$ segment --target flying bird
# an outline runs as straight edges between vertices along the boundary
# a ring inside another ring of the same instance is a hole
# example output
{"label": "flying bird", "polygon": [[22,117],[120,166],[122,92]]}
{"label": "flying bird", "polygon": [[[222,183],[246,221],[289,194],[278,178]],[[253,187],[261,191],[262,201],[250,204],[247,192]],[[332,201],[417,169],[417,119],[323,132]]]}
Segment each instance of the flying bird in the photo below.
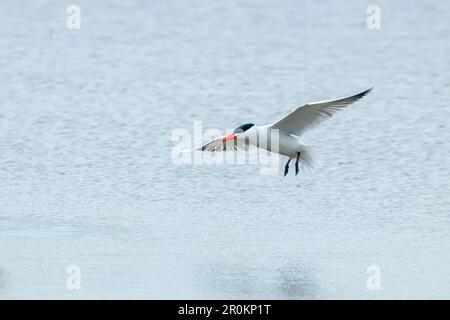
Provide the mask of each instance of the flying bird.
{"label": "flying bird", "polygon": [[310,165],[312,160],[309,148],[300,141],[300,137],[307,131],[313,128],[326,119],[331,118],[334,114],[360,99],[369,93],[373,89],[371,88],[360,93],[347,97],[331,100],[310,103],[297,107],[285,116],[272,124],[258,126],[251,123],[244,124],[236,128],[231,134],[213,139],[200,147],[192,151],[208,151],[247,150],[251,147],[256,147],[280,154],[289,157],[284,169],[284,176],[288,174],[290,161],[295,159],[295,176],[299,171],[299,163],[305,165]]}

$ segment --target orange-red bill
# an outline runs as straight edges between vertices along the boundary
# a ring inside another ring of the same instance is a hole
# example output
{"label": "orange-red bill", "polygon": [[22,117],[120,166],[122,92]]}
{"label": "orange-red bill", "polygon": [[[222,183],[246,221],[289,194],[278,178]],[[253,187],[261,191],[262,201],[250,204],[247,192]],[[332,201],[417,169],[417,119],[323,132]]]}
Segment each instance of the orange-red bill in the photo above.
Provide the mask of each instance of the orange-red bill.
{"label": "orange-red bill", "polygon": [[229,135],[224,138],[223,137],[223,142],[226,142],[230,140],[238,138],[237,137],[237,136],[233,134],[229,134]]}

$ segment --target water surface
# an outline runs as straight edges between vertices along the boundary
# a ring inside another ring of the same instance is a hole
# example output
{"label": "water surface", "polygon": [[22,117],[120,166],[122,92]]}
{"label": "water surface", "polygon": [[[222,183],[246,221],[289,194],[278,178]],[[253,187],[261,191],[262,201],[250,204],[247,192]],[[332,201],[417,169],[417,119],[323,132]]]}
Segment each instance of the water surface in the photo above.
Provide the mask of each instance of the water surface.
{"label": "water surface", "polygon": [[[368,1],[205,1],[78,1],[82,17],[80,30],[66,29],[67,1],[0,1],[0,193],[0,298],[270,298],[449,298],[450,235],[449,122],[450,79],[449,4],[438,1],[378,1],[382,19],[380,31],[366,29]],[[303,140],[316,147],[321,164],[316,170],[289,177],[262,175],[258,165],[177,166],[172,163],[171,131],[180,127],[192,130],[194,120],[202,120],[205,128],[227,129],[249,122],[260,124],[273,122],[299,104],[351,94],[375,85],[375,89],[369,96],[309,133]],[[68,290],[66,269],[70,264],[81,267],[81,290]],[[381,290],[367,290],[367,266],[378,265],[381,271]]]}

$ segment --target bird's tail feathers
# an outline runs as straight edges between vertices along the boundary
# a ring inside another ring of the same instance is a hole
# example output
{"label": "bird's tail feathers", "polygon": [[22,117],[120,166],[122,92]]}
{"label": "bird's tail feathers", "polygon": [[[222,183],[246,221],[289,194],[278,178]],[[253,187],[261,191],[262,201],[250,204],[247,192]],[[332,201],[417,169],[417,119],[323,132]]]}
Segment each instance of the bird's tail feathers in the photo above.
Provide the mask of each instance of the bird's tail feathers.
{"label": "bird's tail feathers", "polygon": [[315,154],[314,148],[311,148],[313,147],[302,144],[301,145],[300,159],[299,163],[300,163],[302,168],[305,169],[312,169],[316,168],[318,163]]}

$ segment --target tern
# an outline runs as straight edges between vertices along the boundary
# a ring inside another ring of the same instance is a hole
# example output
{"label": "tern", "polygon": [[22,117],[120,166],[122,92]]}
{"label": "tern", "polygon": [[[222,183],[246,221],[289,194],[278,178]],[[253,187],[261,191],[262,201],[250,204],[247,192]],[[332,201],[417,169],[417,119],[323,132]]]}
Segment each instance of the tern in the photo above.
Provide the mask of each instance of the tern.
{"label": "tern", "polygon": [[[326,119],[331,118],[334,114],[360,99],[372,91],[373,87],[357,94],[347,97],[310,103],[297,107],[285,116],[272,124],[259,126],[252,123],[246,123],[236,128],[233,133],[225,136],[215,138],[198,148],[192,151],[207,151],[247,150],[251,147],[255,147],[280,154],[288,157],[284,170],[284,176],[288,174],[290,161],[295,159],[295,176],[299,171],[299,163],[303,165],[311,165],[312,159],[309,147],[300,141],[300,137],[307,131],[313,128]],[[266,140],[262,143],[262,136]],[[278,139],[273,138],[275,135]]]}

